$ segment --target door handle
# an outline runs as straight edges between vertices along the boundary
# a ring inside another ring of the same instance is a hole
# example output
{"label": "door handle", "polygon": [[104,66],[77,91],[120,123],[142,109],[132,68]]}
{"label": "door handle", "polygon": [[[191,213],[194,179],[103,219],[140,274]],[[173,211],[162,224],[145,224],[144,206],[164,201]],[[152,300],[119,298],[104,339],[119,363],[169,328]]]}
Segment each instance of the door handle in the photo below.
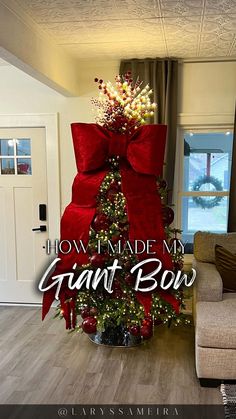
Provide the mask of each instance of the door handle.
{"label": "door handle", "polygon": [[33,228],[32,231],[36,231],[45,232],[47,231],[47,227],[45,225],[41,225],[41,226],[37,228]]}

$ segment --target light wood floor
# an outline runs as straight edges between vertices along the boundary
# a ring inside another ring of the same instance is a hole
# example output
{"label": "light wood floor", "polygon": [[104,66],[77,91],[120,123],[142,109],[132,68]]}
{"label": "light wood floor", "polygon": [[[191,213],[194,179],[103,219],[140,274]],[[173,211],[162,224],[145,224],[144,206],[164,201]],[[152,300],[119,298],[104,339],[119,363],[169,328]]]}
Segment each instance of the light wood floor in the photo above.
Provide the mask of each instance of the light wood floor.
{"label": "light wood floor", "polygon": [[194,332],[192,327],[174,327],[170,329],[159,327],[153,339],[146,344],[137,348],[127,349],[109,348],[97,346],[90,342],[86,335],[68,334],[64,328],[64,321],[52,319],[53,311],[42,324],[40,309],[24,307],[0,307],[0,404],[14,403],[25,404],[55,404],[59,403],[76,404],[152,404],[221,404],[222,400],[218,389],[205,389],[201,388],[195,375],[194,364]]}

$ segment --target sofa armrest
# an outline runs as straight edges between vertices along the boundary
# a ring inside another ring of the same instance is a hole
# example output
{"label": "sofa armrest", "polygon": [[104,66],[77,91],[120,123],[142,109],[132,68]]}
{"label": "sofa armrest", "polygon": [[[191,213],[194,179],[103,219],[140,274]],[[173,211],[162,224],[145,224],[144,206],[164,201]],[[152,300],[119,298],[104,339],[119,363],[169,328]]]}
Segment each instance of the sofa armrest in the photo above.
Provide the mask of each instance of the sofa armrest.
{"label": "sofa armrest", "polygon": [[214,302],[221,301],[223,297],[223,285],[221,277],[219,273],[216,268],[215,264],[211,263],[204,262],[200,262],[195,259],[193,261],[193,266],[196,270],[196,278],[194,288],[194,293],[193,291],[195,303],[198,301],[206,301],[204,302],[210,301]]}

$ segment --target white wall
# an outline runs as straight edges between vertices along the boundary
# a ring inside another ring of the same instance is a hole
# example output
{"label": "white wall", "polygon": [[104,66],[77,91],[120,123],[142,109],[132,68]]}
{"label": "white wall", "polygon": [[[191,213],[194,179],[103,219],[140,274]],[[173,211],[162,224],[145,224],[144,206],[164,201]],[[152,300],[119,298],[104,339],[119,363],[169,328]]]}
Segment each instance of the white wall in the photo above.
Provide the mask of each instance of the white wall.
{"label": "white wall", "polygon": [[[234,114],[235,101],[236,95],[236,62],[224,62],[214,62],[184,63],[179,65],[179,113],[183,115],[183,117],[188,114],[214,114],[219,115],[219,122],[223,121],[220,115],[228,113],[232,115]],[[186,118],[189,123],[191,118]]]}
{"label": "white wall", "polygon": [[[90,100],[92,96],[96,97],[97,93],[96,85],[93,80],[95,76],[112,80],[118,72],[119,63],[117,61],[107,62],[83,63],[78,70],[80,74],[80,86],[81,96],[74,98],[64,97],[12,66],[0,66],[0,113],[4,114],[27,113],[48,113],[59,112],[60,144],[60,160],[61,196],[62,210],[70,202],[72,181],[75,174],[75,166],[70,129],[70,123],[75,121],[86,122],[93,122]],[[180,65],[179,112],[185,115],[211,113],[229,113],[233,115],[236,89],[236,62],[224,62],[220,63],[185,63]]]}

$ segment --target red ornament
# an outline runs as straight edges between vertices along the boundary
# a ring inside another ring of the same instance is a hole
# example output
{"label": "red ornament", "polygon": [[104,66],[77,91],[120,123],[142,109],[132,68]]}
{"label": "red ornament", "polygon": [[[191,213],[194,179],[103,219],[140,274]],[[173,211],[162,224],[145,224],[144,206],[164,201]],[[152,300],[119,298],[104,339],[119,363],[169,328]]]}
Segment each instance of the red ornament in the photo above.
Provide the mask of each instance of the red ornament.
{"label": "red ornament", "polygon": [[118,192],[122,189],[121,188],[118,182],[114,180],[114,181],[111,182],[109,188],[110,189],[116,190],[116,192]]}
{"label": "red ornament", "polygon": [[107,254],[96,254],[98,253],[94,254],[90,257],[90,262],[93,267],[99,268],[103,268],[105,263],[107,260]]}
{"label": "red ornament", "polygon": [[132,325],[134,326],[130,326],[129,329],[130,334],[134,336],[140,336],[140,326],[136,325]]}
{"label": "red ornament", "polygon": [[162,218],[164,225],[169,225],[173,222],[174,218],[174,212],[172,208],[162,205]]}
{"label": "red ornament", "polygon": [[141,337],[142,335],[143,339],[150,339],[153,335],[152,327],[144,325],[142,325],[140,329]]}
{"label": "red ornament", "polygon": [[153,325],[153,321],[151,317],[145,317],[143,321],[142,320],[142,325],[145,326],[152,327]]}
{"label": "red ornament", "polygon": [[117,194],[117,190],[113,188],[110,188],[107,193],[107,198],[110,200],[108,201],[114,202]]}
{"label": "red ornament", "polygon": [[97,214],[94,219],[92,225],[92,226],[95,231],[106,230],[109,228],[109,221],[108,217],[104,214]]}
{"label": "red ornament", "polygon": [[81,317],[84,319],[90,316],[90,311],[89,307],[86,307],[82,309],[81,312]]}
{"label": "red ornament", "polygon": [[97,327],[96,329],[97,321],[94,317],[87,317],[87,318],[83,320],[82,324],[82,328],[85,333],[89,334],[96,333]]}

